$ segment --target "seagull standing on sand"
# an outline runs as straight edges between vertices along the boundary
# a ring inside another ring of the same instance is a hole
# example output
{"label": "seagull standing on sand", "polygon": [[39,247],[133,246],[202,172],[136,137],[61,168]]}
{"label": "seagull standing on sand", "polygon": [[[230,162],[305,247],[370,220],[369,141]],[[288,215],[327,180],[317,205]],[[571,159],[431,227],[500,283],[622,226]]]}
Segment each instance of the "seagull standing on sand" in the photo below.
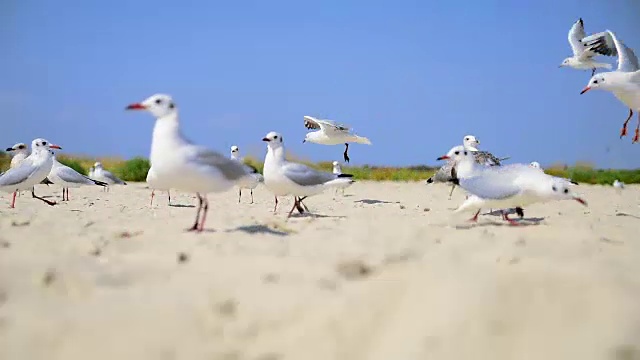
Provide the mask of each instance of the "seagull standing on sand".
{"label": "seagull standing on sand", "polygon": [[[260,183],[264,181],[263,177],[256,168],[248,164],[244,165],[251,169],[251,176],[246,179],[248,180],[238,186],[239,190],[238,201],[239,204],[241,200],[241,193],[243,188],[250,189],[251,199],[251,204],[255,203],[254,202],[253,195],[253,191],[258,185]],[[233,145],[231,148],[231,154],[230,159],[234,160],[244,164],[243,159],[242,159],[240,155],[238,146]]]}
{"label": "seagull standing on sand", "polygon": [[0,176],[0,191],[13,193],[11,208],[15,208],[15,203],[16,193],[19,191],[32,189],[32,193],[33,197],[38,199],[50,205],[55,205],[56,203],[37,196],[33,192],[34,185],[41,183],[48,175],[53,165],[52,156],[50,148],[60,149],[59,145],[51,144],[46,140],[41,138],[33,139],[31,154],[24,159],[16,166],[11,168]]}
{"label": "seagull standing on sand", "polygon": [[[336,175],[338,175],[342,174],[341,166],[339,162],[337,161],[333,161],[332,166],[333,166],[332,173]],[[341,190],[343,197],[344,195],[345,188],[349,187],[352,183],[346,183],[345,181],[345,183],[336,187],[335,194],[337,195],[338,190]]]}
{"label": "seagull standing on sand", "polygon": [[598,55],[585,41],[586,35],[582,18],[581,18],[573,24],[568,34],[568,40],[573,52],[573,56],[564,59],[559,67],[569,67],[582,70],[592,69],[591,77],[595,74],[596,68],[603,68],[610,69],[612,68],[611,64],[595,62],[593,58]]}
{"label": "seagull standing on sand", "polygon": [[[93,179],[94,179],[107,184],[110,185],[116,184],[121,185],[128,185],[124,181],[120,179],[110,172],[104,169],[100,161],[94,164]],[[106,186],[104,190],[108,190],[110,186]]]}
{"label": "seagull standing on sand", "polygon": [[624,123],[620,135],[621,138],[627,135],[627,125],[631,118],[634,110],[639,111],[638,116],[638,121],[632,143],[640,142],[640,65],[634,51],[617,38],[613,32],[607,30],[597,34],[591,35],[585,41],[590,47],[594,51],[601,54],[611,56],[618,55],[618,66],[615,71],[603,72],[592,76],[587,86],[579,94],[583,94],[592,89],[602,89],[612,92],[616,98],[629,107],[629,113],[628,117]]}
{"label": "seagull standing on sand", "polygon": [[307,133],[303,142],[309,142],[326,145],[336,145],[344,143],[345,145],[345,150],[343,154],[345,162],[349,162],[350,159],[348,153],[349,143],[355,143],[371,145],[370,139],[359,136],[350,132],[350,128],[346,125],[337,123],[330,120],[322,120],[309,116],[304,116],[304,126],[308,129],[318,130]]}
{"label": "seagull standing on sand", "polygon": [[[470,220],[475,222],[482,207],[493,207],[502,209],[529,205],[534,203],[568,199],[575,200],[586,206],[586,202],[577,195],[570,191],[568,182],[563,179],[551,176],[528,165],[522,164],[514,164],[497,167],[484,167],[478,165],[470,152],[466,150],[453,155],[453,160],[457,163],[452,171],[453,182],[459,185],[471,195],[455,212],[478,210]],[[503,219],[514,225],[518,224],[503,211]]]}
{"label": "seagull standing on sand", "polygon": [[264,182],[267,188],[277,196],[294,195],[294,205],[288,215],[289,218],[295,208],[302,214],[302,207],[309,211],[302,202],[306,197],[318,194],[328,188],[354,182],[351,178],[351,174],[335,174],[319,171],[302,164],[287,161],[285,158],[285,150],[282,135],[276,132],[270,132],[262,139],[269,144],[268,149],[265,159],[264,166]]}
{"label": "seagull standing on sand", "polygon": [[57,161],[55,155],[52,150],[52,166],[48,178],[55,184],[62,186],[63,190],[62,197],[62,201],[69,201],[69,188],[71,187],[76,188],[82,185],[95,185],[105,187],[109,184],[96,180],[92,179]]}
{"label": "seagull standing on sand", "polygon": [[[427,185],[434,182],[445,183],[450,182],[451,178],[451,171],[454,165],[454,161],[451,158],[456,151],[460,151],[467,150],[473,152],[475,160],[478,164],[489,166],[500,166],[502,161],[509,159],[510,157],[498,158],[489,152],[479,150],[478,147],[480,142],[474,135],[466,135],[463,139],[463,145],[459,145],[454,147],[444,156],[437,158],[438,161],[444,160],[448,160],[435,174],[426,181]],[[455,184],[452,184],[451,190],[448,198],[451,199],[452,194],[456,186]]]}
{"label": "seagull standing on sand", "polygon": [[620,181],[617,178],[613,183],[613,187],[619,189],[623,189],[625,185],[624,184],[624,183]]}
{"label": "seagull standing on sand", "polygon": [[160,184],[154,170],[152,166],[151,166],[146,177],[146,181],[148,185],[152,190],[150,204],[150,206],[152,206],[155,193],[155,190],[166,190],[168,195],[169,206],[171,206],[171,202],[170,189]]}
{"label": "seagull standing on sand", "polygon": [[[10,168],[13,168],[17,166],[26,158],[31,154],[25,143],[17,143],[11,147],[6,149],[6,151],[13,155],[10,165]],[[46,178],[39,183],[47,185],[53,184],[48,178]],[[35,187],[31,189],[32,197],[35,198],[40,198],[35,195]],[[20,192],[17,193],[20,195]]]}
{"label": "seagull standing on sand", "polygon": [[184,136],[181,130],[177,107],[171,96],[163,94],[154,94],[140,103],[135,103],[127,106],[126,110],[145,110],[149,112],[156,118],[154,127],[151,147],[150,160],[155,173],[159,181],[172,189],[195,193],[199,201],[195,222],[187,231],[203,231],[209,205],[207,197],[207,193],[217,193],[227,191],[250,176],[250,171],[246,166],[219,153],[193,143]]}

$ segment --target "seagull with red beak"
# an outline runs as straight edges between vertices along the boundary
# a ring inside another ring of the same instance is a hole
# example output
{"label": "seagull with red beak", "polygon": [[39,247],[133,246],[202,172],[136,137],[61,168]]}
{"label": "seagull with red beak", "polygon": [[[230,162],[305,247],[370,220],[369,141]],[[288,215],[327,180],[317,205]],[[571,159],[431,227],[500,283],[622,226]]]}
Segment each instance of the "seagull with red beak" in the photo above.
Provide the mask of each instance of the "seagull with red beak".
{"label": "seagull with red beak", "polygon": [[195,223],[187,230],[199,232],[203,230],[208,210],[208,203],[207,194],[227,191],[250,175],[250,169],[241,163],[209,149],[195,144],[186,138],[181,131],[177,105],[170,95],[162,94],[155,94],[141,102],[132,104],[126,107],[127,110],[143,110],[152,114],[156,118],[152,139],[150,159],[157,181],[167,188],[195,193],[199,201]]}
{"label": "seagull with red beak", "polygon": [[[32,190],[36,184],[41,183],[49,174],[53,165],[53,159],[50,149],[61,149],[58,145],[52,144],[48,141],[41,138],[37,138],[32,141],[32,152],[15,167],[11,168],[0,176],[0,191],[13,193],[11,208],[15,208],[15,200],[18,191],[27,190]],[[37,196],[32,193],[33,197],[38,199],[50,205],[54,205],[57,203]]]}

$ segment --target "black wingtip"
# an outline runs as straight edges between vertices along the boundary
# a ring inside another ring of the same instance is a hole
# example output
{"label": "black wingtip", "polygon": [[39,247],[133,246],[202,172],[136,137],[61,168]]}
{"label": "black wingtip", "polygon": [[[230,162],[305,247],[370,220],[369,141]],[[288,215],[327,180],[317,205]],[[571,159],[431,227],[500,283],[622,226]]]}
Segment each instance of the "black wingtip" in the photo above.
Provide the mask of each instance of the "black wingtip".
{"label": "black wingtip", "polygon": [[455,169],[455,167],[454,166],[451,170],[451,176],[448,182],[450,182],[454,184],[459,186],[460,184],[459,180],[457,176],[457,172]]}
{"label": "black wingtip", "polygon": [[434,182],[433,178],[430,178],[426,180],[427,184],[428,182],[429,184]]}
{"label": "black wingtip", "polygon": [[517,214],[520,218],[524,218],[524,209],[520,207],[516,207],[515,210]]}
{"label": "black wingtip", "polygon": [[343,174],[338,174],[337,177],[340,178],[350,178],[354,176],[352,174],[348,174],[342,173]]}
{"label": "black wingtip", "polygon": [[575,185],[579,185],[579,183],[575,181],[571,180],[570,181],[571,183]]}

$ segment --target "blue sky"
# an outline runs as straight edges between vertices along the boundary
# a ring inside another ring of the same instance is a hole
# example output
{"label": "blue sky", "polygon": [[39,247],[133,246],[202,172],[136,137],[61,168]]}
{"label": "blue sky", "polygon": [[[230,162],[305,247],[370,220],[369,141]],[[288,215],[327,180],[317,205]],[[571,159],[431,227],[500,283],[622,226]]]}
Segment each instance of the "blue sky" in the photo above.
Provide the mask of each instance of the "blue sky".
{"label": "blue sky", "polygon": [[566,35],[572,23],[582,16],[588,34],[610,28],[631,47],[640,50],[640,28],[634,15],[640,13],[640,6],[632,0],[576,0],[523,2],[507,1],[249,1],[64,1],[11,0],[0,3],[0,117],[2,124],[0,143],[6,146],[42,137],[61,145],[67,153],[124,156],[149,155],[153,119],[147,114],[125,112],[123,107],[158,92],[172,94],[180,109],[184,132],[194,141],[226,153],[234,143],[245,153],[263,156],[265,149],[260,139],[271,130],[282,132],[289,151],[311,160],[340,160],[343,147],[301,143],[304,137],[303,114],[332,119],[352,125],[356,132],[370,138],[374,146],[355,145],[350,149],[351,163],[387,165],[436,164],[435,158],[461,142],[463,136],[470,133],[480,138],[482,148],[518,162],[538,161],[543,163],[590,161],[601,167],[640,167],[640,144],[630,144],[637,118],[630,123],[630,137],[620,140],[617,135],[629,111],[608,92],[598,91],[578,95],[590,78],[589,72],[557,68],[570,51]]}

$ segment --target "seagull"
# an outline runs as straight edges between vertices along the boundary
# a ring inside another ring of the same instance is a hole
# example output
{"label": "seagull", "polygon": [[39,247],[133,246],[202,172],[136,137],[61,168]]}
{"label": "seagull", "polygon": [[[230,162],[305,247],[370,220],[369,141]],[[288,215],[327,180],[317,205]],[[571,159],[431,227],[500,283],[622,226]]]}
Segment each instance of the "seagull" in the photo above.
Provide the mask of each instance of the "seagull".
{"label": "seagull", "polygon": [[[459,145],[454,147],[444,156],[437,158],[438,161],[443,160],[449,160],[431,177],[425,182],[428,184],[435,182],[450,182],[451,178],[451,169],[453,168],[454,162],[450,159],[456,151],[468,150],[472,152],[477,163],[488,166],[500,166],[502,161],[509,159],[510,157],[498,158],[489,152],[479,150],[478,147],[480,142],[474,135],[465,135],[463,138],[463,145]],[[448,198],[451,199],[451,197],[456,185],[453,184]]]}
{"label": "seagull", "polygon": [[[127,185],[125,182],[114,175],[110,172],[104,169],[101,162],[96,162],[94,165],[93,177],[92,178],[99,181],[103,182],[109,185],[117,184],[120,185]],[[106,190],[110,189],[108,185],[105,189]]]}
{"label": "seagull", "polygon": [[56,203],[37,196],[33,192],[34,186],[44,180],[50,172],[53,165],[52,156],[49,149],[61,149],[58,145],[52,144],[46,140],[41,138],[37,138],[32,141],[32,152],[16,166],[8,170],[0,176],[0,191],[9,192],[13,193],[11,208],[15,207],[16,192],[31,189],[33,197],[43,201],[49,205],[55,205]]}
{"label": "seagull", "polygon": [[[464,151],[454,154],[455,166],[452,171],[453,182],[461,187],[471,194],[465,202],[454,211],[459,212],[473,210],[478,210],[470,220],[476,222],[481,208],[489,206],[499,208],[518,207],[540,202],[570,199],[575,200],[586,206],[586,201],[574,193],[570,191],[568,182],[563,179],[548,175],[543,172],[524,164],[514,164],[497,167],[488,167],[478,166],[470,151]],[[502,211],[504,220],[513,225],[518,224],[508,217],[506,213]]]}
{"label": "seagull", "polygon": [[147,174],[146,181],[149,186],[152,190],[150,204],[152,207],[155,190],[166,190],[168,195],[169,206],[171,206],[171,200],[170,189],[163,186],[159,184],[157,177],[157,176],[154,171],[153,167],[150,167]]}
{"label": "seagull", "polygon": [[[84,175],[69,167],[58,162],[53,151],[51,151],[52,157],[52,165],[51,170],[48,176],[53,182],[55,184],[61,185],[63,189],[62,201],[69,201],[69,188],[71,187],[76,188],[82,185],[96,185],[104,187],[108,186],[107,183],[92,179]],[[66,193],[66,199],[64,198]]]}
{"label": "seagull", "polygon": [[571,67],[575,69],[584,70],[592,69],[591,77],[595,74],[596,68],[603,68],[610,69],[612,68],[611,64],[605,63],[596,63],[593,59],[598,53],[585,43],[586,33],[585,34],[583,19],[581,18],[573,24],[568,34],[568,40],[573,52],[573,56],[564,59],[559,67]]}
{"label": "seagull", "polygon": [[231,148],[231,159],[239,162],[243,164],[251,169],[251,175],[245,183],[239,186],[239,191],[238,204],[241,200],[241,192],[243,188],[250,189],[251,197],[251,204],[255,203],[254,202],[253,195],[253,190],[257,187],[259,183],[264,182],[264,178],[259,172],[256,168],[248,164],[244,164],[243,160],[240,156],[238,146],[234,145]]}
{"label": "seagull", "polygon": [[[10,165],[10,168],[13,168],[19,165],[23,160],[29,156],[30,152],[26,144],[22,143],[18,143],[6,149],[6,151],[13,155]],[[47,177],[39,183],[47,185],[54,184]],[[32,190],[32,198],[39,198],[35,194],[35,187]]]}
{"label": "seagull", "polygon": [[187,230],[201,232],[204,228],[209,205],[207,194],[227,191],[251,175],[247,166],[230,159],[219,153],[193,143],[186,138],[181,131],[177,105],[170,95],[162,94],[155,94],[141,102],[132,104],[126,107],[127,110],[145,110],[149,112],[156,118],[154,127],[151,147],[150,160],[155,173],[159,181],[167,187],[188,192],[196,193],[199,203],[195,223]]}
{"label": "seagull", "polygon": [[[618,56],[618,66],[615,71],[603,72],[592,76],[588,84],[579,94],[583,94],[592,89],[601,89],[610,91],[623,103],[629,108],[629,113],[628,117],[624,123],[620,135],[621,138],[627,135],[627,125],[631,118],[634,110],[640,111],[640,65],[634,51],[628,47],[620,40],[616,36],[612,31],[606,30],[606,31],[589,36],[587,43],[592,50],[600,54],[611,56]],[[638,115],[638,121],[632,143],[640,142],[640,112]]]}
{"label": "seagull", "polygon": [[[338,175],[342,174],[341,166],[339,162],[337,161],[333,161],[332,166],[333,166],[332,173],[336,175]],[[338,190],[341,190],[343,197],[345,188],[349,187],[352,184],[344,182],[344,184],[336,187],[335,194],[337,194]]]}
{"label": "seagull", "polygon": [[625,187],[624,183],[620,181],[617,178],[613,183],[613,187],[619,189],[623,189]]}
{"label": "seagull", "polygon": [[313,129],[318,131],[313,131],[306,134],[303,143],[307,142],[307,141],[319,144],[328,145],[336,145],[344,143],[345,145],[345,150],[343,154],[345,162],[349,162],[348,149],[350,143],[355,143],[371,145],[370,139],[359,136],[350,132],[350,128],[346,125],[337,123],[330,120],[321,120],[310,116],[304,115],[304,126],[308,129]]}
{"label": "seagull", "polygon": [[536,169],[542,169],[540,164],[536,161],[534,161],[530,163],[529,166]]}
{"label": "seagull", "polygon": [[301,213],[301,204],[308,211],[306,207],[302,202],[306,197],[318,194],[328,188],[354,182],[351,178],[352,174],[334,174],[313,169],[303,164],[291,162],[285,159],[285,149],[282,135],[272,131],[267,134],[262,140],[268,143],[268,148],[264,163],[264,182],[267,188],[277,196],[294,195],[294,205],[287,216],[290,217],[294,209],[298,209]]}

